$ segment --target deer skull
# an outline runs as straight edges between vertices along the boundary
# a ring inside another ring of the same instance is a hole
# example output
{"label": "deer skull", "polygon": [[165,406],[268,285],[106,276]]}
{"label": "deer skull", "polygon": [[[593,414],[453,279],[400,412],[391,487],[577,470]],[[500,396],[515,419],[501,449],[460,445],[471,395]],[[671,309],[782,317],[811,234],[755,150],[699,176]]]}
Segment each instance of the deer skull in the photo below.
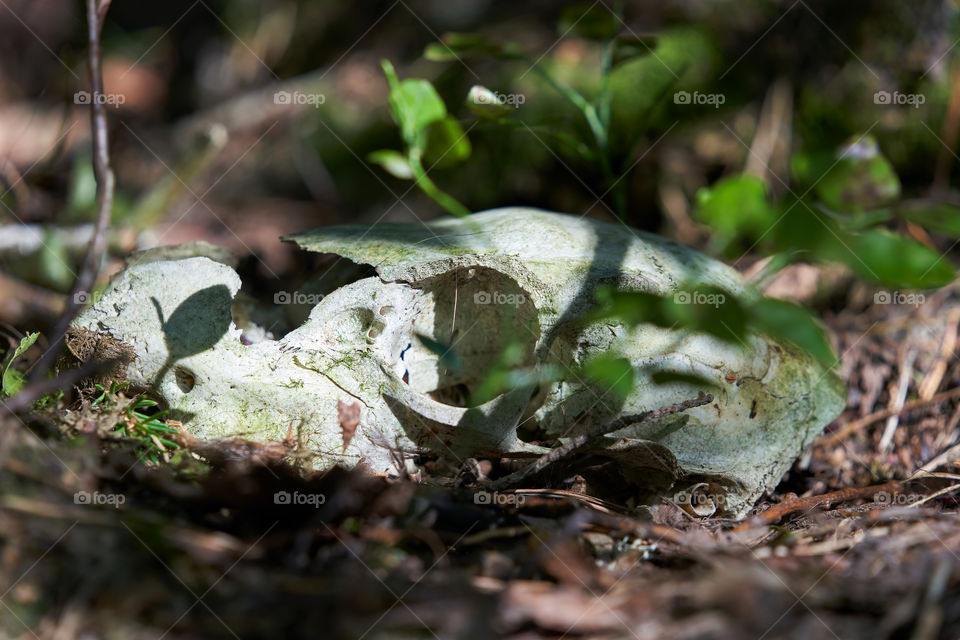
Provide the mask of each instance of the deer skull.
{"label": "deer skull", "polygon": [[[653,383],[656,372],[693,374],[714,382],[714,402],[663,419],[635,424],[608,435],[609,444],[591,452],[614,462],[624,478],[662,493],[673,485],[707,492],[720,512],[741,516],[764,491],[773,487],[805,447],[844,407],[844,392],[837,378],[795,347],[755,334],[736,346],[701,333],[643,325],[628,329],[613,320],[584,321],[600,285],[667,296],[689,281],[716,286],[748,299],[756,295],[733,269],[676,243],[620,225],[525,208],[506,208],[479,213],[462,220],[325,228],[284,238],[309,251],[328,253],[374,268],[376,274],[337,288],[314,306],[306,322],[280,339],[245,345],[231,317],[231,303],[241,284],[232,268],[203,256],[130,265],[75,323],[75,330],[91,330],[129,345],[136,357],[124,367],[127,380],[158,395],[193,434],[200,438],[243,437],[259,440],[280,439],[295,425],[319,467],[364,463],[379,471],[396,470],[428,455],[456,462],[468,457],[532,457],[550,450],[519,437],[518,426],[541,434],[540,441],[559,442],[594,425],[696,397],[698,389],[688,382]],[[573,375],[520,384],[478,406],[465,406],[506,351],[512,367],[534,373],[548,367],[572,373],[596,353],[619,353],[633,363],[635,382],[625,401],[616,401]],[[337,410],[346,404],[360,406],[360,422],[352,436],[346,435]]]}

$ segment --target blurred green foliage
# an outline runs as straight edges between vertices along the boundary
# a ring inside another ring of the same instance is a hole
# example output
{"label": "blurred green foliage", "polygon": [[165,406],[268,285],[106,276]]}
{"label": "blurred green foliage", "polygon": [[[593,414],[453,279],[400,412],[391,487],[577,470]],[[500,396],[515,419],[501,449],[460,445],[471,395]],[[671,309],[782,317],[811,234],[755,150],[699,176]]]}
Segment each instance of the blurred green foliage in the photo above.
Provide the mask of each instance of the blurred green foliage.
{"label": "blurred green foliage", "polygon": [[34,344],[39,336],[39,332],[34,332],[23,337],[15,348],[9,350],[0,365],[0,399],[13,396],[20,391],[26,381],[25,375],[20,371],[14,368],[13,364]]}
{"label": "blurred green foliage", "polygon": [[[844,263],[858,276],[877,285],[913,288],[936,288],[952,282],[956,274],[951,264],[936,250],[890,227],[901,219],[942,234],[958,236],[960,212],[946,203],[901,205],[902,185],[892,163],[885,157],[875,136],[856,133],[831,152],[821,148],[797,151],[789,160],[794,184],[783,197],[772,197],[770,179],[734,171],[697,190],[693,211],[694,218],[710,230],[710,251],[723,256],[736,256],[745,249],[772,256],[767,276],[795,261]],[[671,108],[666,99],[672,94],[675,109],[692,103],[718,109],[727,101],[723,92],[707,93],[715,55],[709,39],[693,28],[668,30],[654,38],[620,37],[625,24],[618,12],[588,3],[567,6],[560,12],[558,30],[594,42],[599,52],[592,72],[580,67],[571,69],[530,57],[517,43],[499,43],[478,33],[451,33],[426,48],[423,56],[435,62],[460,63],[478,58],[525,66],[527,73],[537,77],[579,115],[574,118],[547,118],[535,125],[529,113],[520,121],[516,105],[525,101],[476,84],[465,97],[468,108],[487,125],[507,130],[525,128],[559,158],[574,158],[582,165],[593,165],[602,177],[600,199],[609,194],[616,217],[629,221],[628,191],[636,146],[663,112]],[[674,299],[638,294],[602,293],[599,313],[633,325],[643,322],[707,332],[727,341],[742,341],[746,331],[755,330],[786,339],[810,351],[826,366],[837,364],[828,341],[811,313],[791,303],[773,300],[741,301],[728,292],[702,291],[692,282],[686,292],[723,301],[714,305],[690,304]],[[427,79],[397,81],[392,65],[384,64],[391,85],[390,104],[406,145],[406,157],[381,150],[372,158],[397,178],[422,180],[412,161],[420,158],[436,122],[450,123],[451,135],[436,136],[448,150],[466,136]],[[599,359],[587,373],[610,386],[620,377],[616,362]],[[466,209],[451,209],[444,193],[438,198],[432,183],[423,190],[449,211],[462,215]],[[461,163],[471,154],[466,143],[455,157]]]}

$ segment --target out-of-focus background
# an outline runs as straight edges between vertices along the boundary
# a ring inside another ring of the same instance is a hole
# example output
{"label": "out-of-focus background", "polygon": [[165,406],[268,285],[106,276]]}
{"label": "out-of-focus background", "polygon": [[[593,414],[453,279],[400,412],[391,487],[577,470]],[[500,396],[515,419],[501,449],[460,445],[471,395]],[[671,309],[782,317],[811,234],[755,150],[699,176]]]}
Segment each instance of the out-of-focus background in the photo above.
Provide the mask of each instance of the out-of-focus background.
{"label": "out-of-focus background", "polygon": [[[403,77],[430,78],[469,139],[473,152],[464,163],[441,163],[429,171],[433,181],[473,211],[515,203],[610,219],[616,208],[610,179],[553,135],[556,130],[590,137],[581,113],[531,69],[531,60],[588,96],[599,90],[601,44],[579,35],[582,25],[563,24],[564,2],[382,2],[207,0],[147,4],[115,0],[103,31],[105,86],[118,191],[111,234],[111,253],[202,239],[227,247],[242,257],[245,282],[268,293],[303,267],[277,238],[282,234],[335,223],[428,220],[444,213],[433,201],[368,161],[370,151],[399,147],[400,136],[389,111],[381,59],[390,59]],[[958,171],[953,153],[960,103],[950,103],[958,19],[950,2],[674,2],[626,3],[620,32],[641,55],[621,63],[612,72],[614,137],[609,148],[627,204],[623,218],[630,225],[671,235],[689,244],[708,247],[711,230],[690,217],[698,189],[743,169],[764,177],[775,196],[806,188],[802,173],[853,135],[871,134],[899,174],[905,195],[924,196],[936,187],[952,199],[951,181]],[[0,10],[0,159],[2,166],[0,321],[20,327],[44,325],[59,309],[54,293],[68,290],[84,236],[63,237],[94,217],[94,186],[89,147],[89,110],[80,93],[87,90],[84,15],[80,3],[63,0],[6,0]],[[520,50],[527,61],[465,55],[446,63],[424,59],[423,50],[449,32],[469,32]],[[516,107],[507,126],[476,116],[464,104],[469,88],[478,83],[510,99]],[[41,225],[42,244],[9,226],[21,223]]]}
{"label": "out-of-focus background", "polygon": [[[730,263],[772,296],[795,301],[824,321],[848,395],[847,408],[761,503],[795,505],[785,520],[751,521],[745,533],[723,516],[697,517],[674,501],[636,510],[584,495],[584,477],[561,478],[520,505],[477,504],[448,477],[420,483],[343,471],[317,475],[300,466],[294,442],[169,442],[176,430],[154,402],[124,388],[90,386],[43,398],[0,425],[0,638],[314,637],[361,638],[774,638],[840,637],[955,638],[960,631],[960,535],[956,526],[960,419],[955,245],[960,235],[960,9],[956,0],[693,0],[564,2],[487,0],[166,0],[112,0],[102,35],[110,146],[118,184],[103,269],[90,302],[133,251],[202,240],[233,252],[246,294],[266,304],[307,282],[323,259],[278,241],[281,235],[333,224],[428,221],[454,210],[526,205],[622,223],[662,234]],[[65,306],[96,217],[84,6],[79,0],[0,0],[0,402],[17,392]],[[423,77],[434,85],[449,117],[422,149],[431,186],[410,181],[410,142],[393,118],[383,61],[390,60],[400,80]],[[277,490],[325,495],[325,505],[278,506]],[[821,334],[789,315],[779,329],[816,347]],[[918,470],[941,471],[932,485],[898,485]],[[481,460],[463,474],[510,471],[501,461]]]}

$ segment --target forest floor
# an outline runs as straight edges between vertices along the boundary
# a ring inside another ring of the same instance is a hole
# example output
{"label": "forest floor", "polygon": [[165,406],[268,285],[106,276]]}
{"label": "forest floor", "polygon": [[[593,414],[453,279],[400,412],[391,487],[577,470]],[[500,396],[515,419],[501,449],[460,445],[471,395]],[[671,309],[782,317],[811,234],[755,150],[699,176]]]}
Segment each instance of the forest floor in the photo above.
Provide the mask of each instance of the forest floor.
{"label": "forest floor", "polygon": [[[205,462],[181,455],[179,464],[144,464],[128,444],[111,437],[95,424],[118,417],[90,411],[90,394],[66,426],[60,411],[6,419],[0,430],[0,570],[5,577],[0,598],[0,636],[12,638],[207,638],[211,637],[448,638],[952,638],[960,636],[960,536],[956,517],[960,487],[960,365],[955,358],[960,299],[948,288],[915,306],[876,304],[826,315],[849,389],[848,407],[745,521],[693,517],[672,502],[629,512],[603,501],[578,498],[568,492],[528,495],[512,504],[475,504],[471,490],[444,481],[377,478],[357,472],[309,473],[291,463],[284,443],[223,442],[200,451]],[[277,504],[277,492],[323,499]]]}

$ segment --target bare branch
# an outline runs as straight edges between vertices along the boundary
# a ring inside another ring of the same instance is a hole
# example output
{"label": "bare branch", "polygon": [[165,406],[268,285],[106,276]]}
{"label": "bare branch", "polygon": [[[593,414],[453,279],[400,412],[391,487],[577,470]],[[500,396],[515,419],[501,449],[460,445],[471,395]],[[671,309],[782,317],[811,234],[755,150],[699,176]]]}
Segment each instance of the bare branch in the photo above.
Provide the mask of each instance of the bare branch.
{"label": "bare branch", "polygon": [[97,182],[97,221],[94,234],[82,264],[79,275],[67,302],[67,307],[54,330],[46,351],[31,371],[31,381],[40,380],[51,367],[62,347],[66,332],[87,297],[79,294],[88,293],[93,289],[106,246],[107,230],[110,221],[115,185],[115,178],[110,165],[106,105],[102,97],[104,93],[100,36],[110,0],[86,0],[88,28],[88,61],[91,95],[91,130],[94,174]]}
{"label": "bare branch", "polygon": [[575,437],[565,444],[552,450],[521,470],[499,479],[490,485],[490,490],[496,491],[515,485],[521,481],[543,470],[548,466],[557,462],[584,446],[608,434],[634,424],[645,422],[707,404],[713,401],[713,395],[701,393],[696,398],[680,402],[666,407],[644,412],[640,414],[623,416],[613,421],[596,427]]}
{"label": "bare branch", "polygon": [[68,389],[83,380],[91,377],[103,371],[109,371],[118,363],[113,360],[91,360],[77,367],[70,368],[57,377],[40,381],[27,386],[11,398],[0,403],[0,417],[7,415],[29,411],[35,402],[47,394]]}
{"label": "bare branch", "polygon": [[105,18],[106,14],[109,9],[112,0],[99,0],[97,8],[97,33],[99,38]]}

